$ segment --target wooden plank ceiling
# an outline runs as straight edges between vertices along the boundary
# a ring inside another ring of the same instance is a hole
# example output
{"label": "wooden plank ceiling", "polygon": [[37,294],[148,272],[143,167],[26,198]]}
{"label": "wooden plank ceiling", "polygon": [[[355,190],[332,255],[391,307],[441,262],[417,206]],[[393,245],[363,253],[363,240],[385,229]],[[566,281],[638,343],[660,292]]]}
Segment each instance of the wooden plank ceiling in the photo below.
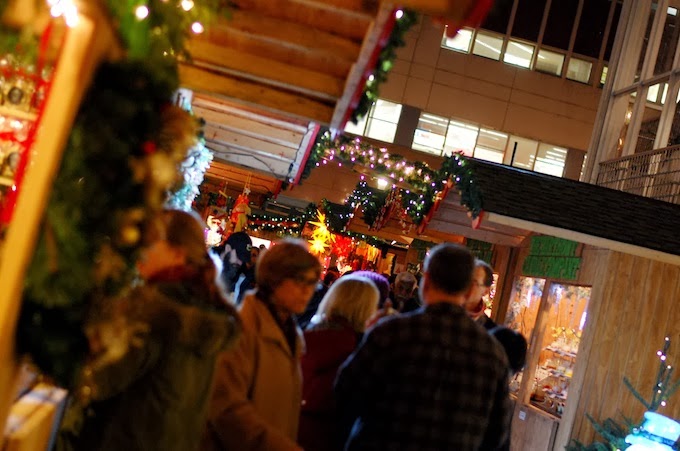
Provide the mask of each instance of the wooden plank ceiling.
{"label": "wooden plank ceiling", "polygon": [[[188,47],[193,59],[180,63],[180,75],[183,86],[194,92],[193,108],[196,115],[205,119],[207,147],[215,152],[215,161],[284,181],[294,181],[298,176],[320,124],[341,128],[357,92],[362,89],[371,56],[392,14],[392,6],[381,5],[375,0],[235,0],[230,19],[221,19],[203,34],[192,37]],[[235,178],[241,172],[234,171]]]}
{"label": "wooden plank ceiling", "polygon": [[241,104],[307,121],[330,125],[339,106],[345,110],[349,105],[348,101],[363,76],[380,32],[387,22],[391,9],[386,6],[379,8],[377,1],[359,0],[235,0],[231,19],[222,19],[203,34],[192,38],[189,48],[193,60],[180,64],[180,74],[183,84],[190,89]]}

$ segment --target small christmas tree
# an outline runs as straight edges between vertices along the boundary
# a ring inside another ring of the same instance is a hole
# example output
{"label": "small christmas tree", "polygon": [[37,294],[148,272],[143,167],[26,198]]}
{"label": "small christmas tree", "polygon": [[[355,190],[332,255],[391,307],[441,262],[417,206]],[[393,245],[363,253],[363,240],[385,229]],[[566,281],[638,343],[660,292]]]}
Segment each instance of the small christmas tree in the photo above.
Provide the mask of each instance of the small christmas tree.
{"label": "small christmas tree", "polygon": [[[668,400],[680,386],[680,378],[673,380],[674,367],[667,360],[668,353],[671,343],[670,338],[666,336],[662,350],[656,351],[659,359],[659,367],[656,380],[652,389],[651,400],[647,400],[635,389],[628,378],[624,377],[623,382],[637,400],[643,404],[648,412],[655,412],[661,407],[665,407]],[[630,446],[625,441],[626,436],[641,426],[642,422],[635,422],[623,415],[623,425],[610,418],[598,423],[590,414],[585,415],[593,425],[597,433],[605,439],[604,443],[598,441],[587,446],[574,439],[566,448],[567,451],[597,451],[624,450]]]}

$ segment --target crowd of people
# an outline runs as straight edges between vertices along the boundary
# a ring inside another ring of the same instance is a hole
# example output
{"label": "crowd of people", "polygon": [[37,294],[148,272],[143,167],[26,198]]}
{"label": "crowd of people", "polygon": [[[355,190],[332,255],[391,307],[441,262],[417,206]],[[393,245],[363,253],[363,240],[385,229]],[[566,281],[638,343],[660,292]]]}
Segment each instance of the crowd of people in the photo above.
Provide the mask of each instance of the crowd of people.
{"label": "crowd of people", "polygon": [[101,344],[94,324],[90,336],[93,362],[82,375],[89,385],[92,400],[80,432],[63,443],[63,450],[199,450],[282,451],[387,450],[509,450],[509,428],[512,408],[508,390],[509,375],[523,367],[527,343],[521,335],[495,323],[483,313],[482,297],[489,292],[493,279],[492,269],[462,246],[446,243],[433,247],[427,256],[419,279],[409,272],[399,273],[393,280],[372,271],[326,272],[303,240],[283,239],[268,249],[255,249],[245,233],[234,233],[219,250],[223,265],[221,272],[205,245],[199,216],[178,211],[167,211],[138,266],[144,283],[116,303],[112,315],[118,315],[128,324],[141,324],[135,342],[115,358]]}

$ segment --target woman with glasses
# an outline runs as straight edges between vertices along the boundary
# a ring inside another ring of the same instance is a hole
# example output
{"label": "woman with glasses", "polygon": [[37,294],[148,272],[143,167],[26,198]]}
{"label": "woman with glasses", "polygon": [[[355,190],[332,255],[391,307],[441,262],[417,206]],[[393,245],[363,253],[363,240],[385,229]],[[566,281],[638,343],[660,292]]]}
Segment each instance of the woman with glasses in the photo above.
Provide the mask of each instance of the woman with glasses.
{"label": "woman with glasses", "polygon": [[300,359],[303,339],[293,316],[303,312],[319,281],[321,266],[317,258],[307,251],[305,242],[297,240],[282,240],[263,254],[256,267],[256,290],[246,295],[240,307],[240,315],[243,325],[243,337],[232,351],[223,353],[217,366],[214,391],[208,417],[207,430],[202,450],[301,450],[296,443],[301,402],[301,381]]}

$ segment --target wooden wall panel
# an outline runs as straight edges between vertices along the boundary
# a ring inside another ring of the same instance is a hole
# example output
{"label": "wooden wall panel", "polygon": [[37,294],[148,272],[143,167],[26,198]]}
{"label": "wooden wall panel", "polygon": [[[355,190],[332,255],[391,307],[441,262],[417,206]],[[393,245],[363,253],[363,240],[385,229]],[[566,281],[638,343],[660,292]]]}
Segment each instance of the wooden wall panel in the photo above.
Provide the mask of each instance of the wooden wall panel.
{"label": "wooden wall panel", "polygon": [[[586,412],[600,422],[610,417],[621,421],[621,413],[638,421],[645,409],[630,393],[623,383],[623,376],[628,377],[639,392],[647,399],[651,396],[652,385],[655,380],[659,362],[656,352],[663,344],[664,337],[669,336],[673,341],[667,360],[676,366],[680,360],[680,310],[676,307],[680,299],[680,267],[612,251],[603,277],[595,281],[586,331],[591,334],[591,351],[579,358],[587,358],[582,388],[570,437],[585,443],[601,440],[585,416]],[[676,418],[680,417],[680,403],[677,392],[665,408],[659,409],[660,413]],[[555,449],[563,449],[560,440],[556,440]]]}

